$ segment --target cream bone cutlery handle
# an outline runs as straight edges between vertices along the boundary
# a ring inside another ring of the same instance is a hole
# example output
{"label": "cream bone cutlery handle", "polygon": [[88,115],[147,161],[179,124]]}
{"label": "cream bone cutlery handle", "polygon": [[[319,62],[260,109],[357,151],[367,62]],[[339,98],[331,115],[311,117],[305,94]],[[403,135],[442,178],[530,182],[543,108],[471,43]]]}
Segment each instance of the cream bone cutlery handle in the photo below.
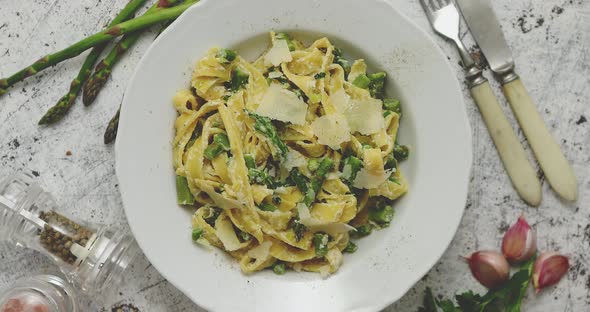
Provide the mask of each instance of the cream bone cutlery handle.
{"label": "cream bone cutlery handle", "polygon": [[518,121],[551,187],[562,197],[567,200],[575,201],[577,197],[577,182],[571,166],[563,154],[559,146],[552,136],[530,97],[521,80],[516,75],[516,79],[506,82],[503,86],[503,90]]}
{"label": "cream bone cutlery handle", "polygon": [[[476,84],[470,83],[470,91],[478,107],[506,170],[517,192],[523,200],[532,206],[539,206],[542,197],[541,185],[535,171],[530,163],[524,150],[511,125],[504,114],[493,92],[487,79],[484,78]],[[481,70],[479,74],[481,78]]]}

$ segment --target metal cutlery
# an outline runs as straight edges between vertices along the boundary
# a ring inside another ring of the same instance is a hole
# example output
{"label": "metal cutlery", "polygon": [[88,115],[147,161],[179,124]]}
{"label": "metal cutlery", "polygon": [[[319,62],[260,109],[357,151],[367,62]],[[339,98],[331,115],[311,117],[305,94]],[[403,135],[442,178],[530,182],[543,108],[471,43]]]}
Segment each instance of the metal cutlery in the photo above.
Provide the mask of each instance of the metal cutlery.
{"label": "metal cutlery", "polygon": [[498,151],[507,172],[516,190],[523,200],[533,206],[539,206],[541,199],[541,185],[532,166],[529,161],[525,152],[493,93],[488,80],[482,75],[482,71],[475,63],[459,37],[459,30],[460,20],[459,13],[454,3],[449,0],[421,0],[422,5],[433,28],[438,34],[454,42],[461,56],[466,72],[466,80],[471,93],[480,110],[489,132]]}
{"label": "metal cutlery", "polygon": [[574,201],[577,197],[577,184],[575,176],[569,162],[564,156],[559,146],[550,133],[518,75],[514,71],[515,66],[511,54],[504,37],[499,23],[489,0],[457,0],[472,34],[485,55],[493,72],[502,85],[503,91],[543,171],[549,183],[558,194],[567,200]]}

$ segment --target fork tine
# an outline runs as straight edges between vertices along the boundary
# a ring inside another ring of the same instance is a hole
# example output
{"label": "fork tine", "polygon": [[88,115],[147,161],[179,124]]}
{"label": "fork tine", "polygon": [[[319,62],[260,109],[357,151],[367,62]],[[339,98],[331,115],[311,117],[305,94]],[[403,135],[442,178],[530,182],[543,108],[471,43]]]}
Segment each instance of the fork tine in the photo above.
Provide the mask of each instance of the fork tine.
{"label": "fork tine", "polygon": [[420,2],[429,20],[432,19],[432,14],[433,10],[431,7],[429,1],[431,0],[420,0]]}
{"label": "fork tine", "polygon": [[431,18],[432,16],[432,14],[436,11],[438,10],[437,5],[435,2],[437,0],[420,0],[424,9]]}

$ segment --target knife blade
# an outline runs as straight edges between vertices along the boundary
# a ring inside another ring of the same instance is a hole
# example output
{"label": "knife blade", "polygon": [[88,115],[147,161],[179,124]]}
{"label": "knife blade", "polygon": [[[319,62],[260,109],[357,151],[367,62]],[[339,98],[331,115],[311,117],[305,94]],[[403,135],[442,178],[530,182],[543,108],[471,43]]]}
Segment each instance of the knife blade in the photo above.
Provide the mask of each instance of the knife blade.
{"label": "knife blade", "polygon": [[571,201],[575,201],[577,197],[577,182],[571,166],[563,154],[559,145],[552,136],[522,82],[514,71],[514,62],[500,25],[489,0],[456,0],[472,34],[489,63],[492,70],[502,85],[503,91],[543,171],[551,187],[562,197]]}
{"label": "knife blade", "polygon": [[456,0],[473,36],[486,57],[492,71],[501,78],[502,83],[507,83],[519,77],[514,74],[515,66],[510,49],[507,44],[497,18],[490,1],[484,0]]}

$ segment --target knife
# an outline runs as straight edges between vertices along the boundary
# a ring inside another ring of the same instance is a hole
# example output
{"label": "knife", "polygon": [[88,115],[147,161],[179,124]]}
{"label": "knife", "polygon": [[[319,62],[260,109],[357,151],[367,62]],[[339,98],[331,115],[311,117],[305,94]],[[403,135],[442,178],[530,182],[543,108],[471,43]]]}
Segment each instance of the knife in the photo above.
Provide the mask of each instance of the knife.
{"label": "knife", "polygon": [[563,198],[574,202],[577,197],[577,182],[571,166],[561,151],[560,147],[552,136],[519,77],[514,71],[515,65],[511,53],[503,35],[500,25],[489,0],[456,0],[471,32],[487,59],[491,69],[502,85],[503,91],[545,175],[552,188]]}

